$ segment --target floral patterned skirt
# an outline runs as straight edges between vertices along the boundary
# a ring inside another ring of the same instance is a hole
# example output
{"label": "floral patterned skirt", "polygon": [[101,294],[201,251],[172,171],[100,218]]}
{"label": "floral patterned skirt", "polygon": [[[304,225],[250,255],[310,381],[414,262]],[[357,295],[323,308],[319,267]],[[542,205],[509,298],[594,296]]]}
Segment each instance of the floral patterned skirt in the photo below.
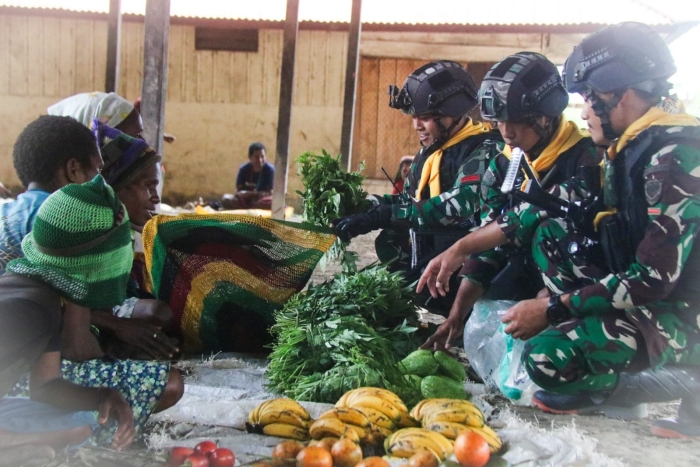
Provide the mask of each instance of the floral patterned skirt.
{"label": "floral patterned skirt", "polygon": [[[160,361],[120,360],[105,358],[76,362],[62,360],[62,372],[63,378],[81,386],[90,387],[108,387],[118,390],[132,407],[137,436],[141,434],[143,426],[155,408],[163,394],[167,383],[170,370],[170,363]],[[116,422],[110,419],[108,423],[94,432],[90,442],[96,444],[109,444],[116,427]],[[28,396],[28,378],[23,377],[10,394],[17,396]]]}

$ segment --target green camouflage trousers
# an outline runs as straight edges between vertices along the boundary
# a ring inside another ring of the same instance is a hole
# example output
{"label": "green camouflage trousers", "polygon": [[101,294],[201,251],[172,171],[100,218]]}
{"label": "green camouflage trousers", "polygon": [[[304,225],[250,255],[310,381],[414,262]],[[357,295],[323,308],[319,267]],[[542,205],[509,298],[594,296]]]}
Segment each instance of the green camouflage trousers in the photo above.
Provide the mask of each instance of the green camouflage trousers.
{"label": "green camouflage trousers", "polygon": [[[700,364],[700,335],[697,322],[697,314],[683,302],[664,301],[625,310],[607,309],[598,314],[576,318],[547,329],[527,342],[523,355],[523,362],[532,380],[543,389],[568,394],[612,389],[616,384],[620,371],[636,371],[670,362],[695,365]],[[578,289],[608,275],[607,271],[594,265],[591,256],[594,252],[572,246],[584,245],[583,237],[574,232],[569,232],[566,223],[559,219],[549,219],[542,222],[535,234],[532,250],[533,256],[547,286],[555,293],[563,293]],[[652,328],[639,316],[653,318],[656,325]]]}

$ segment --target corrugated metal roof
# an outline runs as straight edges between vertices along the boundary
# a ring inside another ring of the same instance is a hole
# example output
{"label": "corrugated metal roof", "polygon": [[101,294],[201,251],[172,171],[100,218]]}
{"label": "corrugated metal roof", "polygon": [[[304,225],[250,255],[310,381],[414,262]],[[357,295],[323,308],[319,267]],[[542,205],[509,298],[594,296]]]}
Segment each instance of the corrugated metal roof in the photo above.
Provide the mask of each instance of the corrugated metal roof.
{"label": "corrugated metal roof", "polygon": [[[664,0],[663,5],[655,5],[649,0],[584,0],[576,2],[565,2],[561,0],[500,0],[479,3],[459,0],[363,0],[362,23],[409,24],[529,25],[610,24],[625,21],[638,21],[654,25],[667,25],[679,21],[700,20],[700,8],[681,8],[683,0]],[[227,0],[171,0],[171,15],[179,17],[284,21],[286,0]],[[348,22],[350,17],[351,0],[300,0],[299,20],[304,21],[333,22]],[[31,8],[52,8],[64,10],[107,13],[110,0],[0,0],[0,6],[13,6]],[[122,13],[143,15],[145,11],[145,0],[122,0]]]}

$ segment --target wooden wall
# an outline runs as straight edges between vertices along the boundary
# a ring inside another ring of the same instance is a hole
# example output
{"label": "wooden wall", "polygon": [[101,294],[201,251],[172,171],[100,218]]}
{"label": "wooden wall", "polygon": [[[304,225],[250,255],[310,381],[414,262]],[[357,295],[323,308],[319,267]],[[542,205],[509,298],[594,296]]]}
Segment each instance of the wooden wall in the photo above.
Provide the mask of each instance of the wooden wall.
{"label": "wooden wall", "polygon": [[[269,162],[274,162],[282,48],[282,29],[260,29],[258,52],[239,52],[195,50],[195,26],[172,23],[170,33],[165,131],[178,138],[164,149],[165,177],[164,196],[174,198],[217,197],[233,190],[238,167],[247,160],[247,147],[253,140],[266,143]],[[409,73],[423,63],[440,57],[464,62],[478,83],[491,62],[524,48],[559,55],[575,37],[540,34],[436,34],[368,32],[363,34],[353,154],[355,168],[363,159],[366,163],[365,175],[384,181],[381,167],[394,174],[401,156],[415,153],[419,146],[408,116],[388,107],[387,85],[401,85]],[[0,181],[18,187],[11,159],[12,145],[23,128],[52,104],[75,93],[102,90],[105,82],[107,29],[107,20],[0,13]],[[290,152],[291,157],[309,151],[325,149],[332,154],[339,152],[347,42],[347,32],[301,29],[298,34]],[[125,20],[122,31],[121,66],[118,94],[132,101],[139,97],[142,82],[144,23]],[[292,197],[301,186],[292,162],[288,195]]]}
{"label": "wooden wall", "polygon": [[[267,146],[268,159],[274,163],[282,47],[282,30],[260,30],[258,53],[195,50],[194,25],[171,25],[165,131],[174,134],[178,139],[164,150],[166,173],[165,196],[186,197],[218,197],[223,193],[235,191],[234,182],[238,167],[247,161],[247,147],[253,141],[261,141]],[[71,94],[105,89],[107,21],[34,16],[0,15],[0,181],[18,187],[11,160],[12,144],[25,125],[45,111],[46,107]],[[332,153],[339,151],[347,33],[334,31],[304,31],[299,32],[296,65],[291,150],[292,156],[307,151],[319,151],[323,148]],[[122,31],[121,68],[118,94],[132,101],[139,96],[142,82],[144,25],[139,22],[124,22]],[[294,164],[290,164],[290,194],[301,188]]]}

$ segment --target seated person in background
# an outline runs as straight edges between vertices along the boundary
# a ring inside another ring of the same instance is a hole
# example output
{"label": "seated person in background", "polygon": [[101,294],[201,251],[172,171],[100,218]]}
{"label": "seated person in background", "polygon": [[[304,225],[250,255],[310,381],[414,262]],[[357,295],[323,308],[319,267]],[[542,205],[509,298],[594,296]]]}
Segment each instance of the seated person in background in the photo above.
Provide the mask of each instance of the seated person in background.
{"label": "seated person in background", "polygon": [[242,165],[239,169],[237,177],[236,186],[237,191],[235,197],[225,196],[222,200],[222,204],[225,209],[271,209],[271,192],[273,188],[274,176],[274,167],[270,164],[266,162],[266,152],[265,147],[262,143],[256,142],[250,145],[248,152],[249,162]]}
{"label": "seated person in background", "polygon": [[414,156],[408,155],[402,157],[400,161],[399,167],[395,177],[393,181],[392,195],[396,195],[402,193],[404,189],[404,184],[409,172]]}
{"label": "seated person in background", "polygon": [[[41,211],[40,206],[49,198],[49,193],[66,186],[76,186],[98,173],[103,164],[93,133],[80,123],[69,117],[42,116],[25,128],[16,141],[13,156],[19,178],[29,189],[26,197],[21,197],[14,203],[9,215],[0,220],[0,238],[14,238],[21,234],[23,238],[34,228]],[[117,361],[105,357],[94,334],[90,332],[91,311],[80,307],[79,313],[65,317],[62,340],[62,376],[78,384],[93,386],[104,385],[120,390],[134,410],[137,428],[143,424],[154,409],[162,410],[172,405],[181,397],[183,386],[181,376],[177,370],[171,370],[169,362],[127,360]],[[149,328],[148,342],[163,342],[160,331],[156,332],[141,320],[140,328]],[[13,393],[22,394],[26,386],[19,385]],[[119,296],[124,300],[126,289],[126,279]],[[27,252],[23,241],[19,256],[24,256]],[[123,325],[128,320],[113,318],[114,322]]]}
{"label": "seated person in background", "polygon": [[126,134],[135,138],[140,138],[143,130],[143,126],[140,114],[133,104],[115,93],[90,92],[78,94],[64,99],[48,108],[47,113],[53,116],[67,116],[75,119],[87,127],[91,128],[95,119],[114,128],[118,129]]}
{"label": "seated person in background", "polygon": [[[123,301],[131,260],[131,241],[126,213],[112,191],[99,176],[84,185],[71,184],[47,199],[37,214],[35,227],[23,242],[25,257],[11,261],[5,274],[0,279],[0,447],[2,453],[0,465],[16,466],[37,458],[53,458],[54,449],[83,443],[111,417],[119,424],[110,440],[113,448],[120,450],[130,445],[135,435],[133,411],[121,393],[96,381],[84,388],[61,377],[61,328],[68,326],[73,311],[87,307],[108,307]],[[31,370],[30,399],[9,397],[8,392],[21,376]],[[129,374],[135,392],[140,388],[142,376]],[[94,147],[91,154],[96,161],[98,152]],[[97,419],[92,411],[99,411]],[[97,172],[93,164],[90,171]]]}

